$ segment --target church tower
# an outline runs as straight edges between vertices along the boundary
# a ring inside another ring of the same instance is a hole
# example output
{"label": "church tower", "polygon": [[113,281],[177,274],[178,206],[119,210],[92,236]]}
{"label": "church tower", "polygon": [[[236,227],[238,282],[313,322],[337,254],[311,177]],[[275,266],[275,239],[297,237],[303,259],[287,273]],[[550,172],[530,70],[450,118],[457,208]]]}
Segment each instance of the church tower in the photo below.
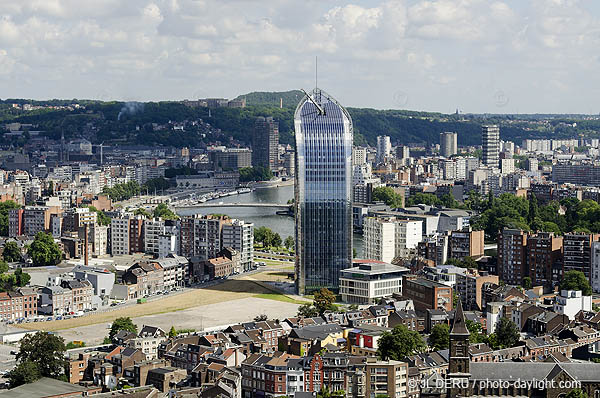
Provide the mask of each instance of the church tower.
{"label": "church tower", "polygon": [[469,346],[469,338],[470,334],[466,326],[461,300],[459,298],[452,328],[450,334],[450,342],[449,363],[448,376],[450,388],[450,397],[469,396],[470,367]]}

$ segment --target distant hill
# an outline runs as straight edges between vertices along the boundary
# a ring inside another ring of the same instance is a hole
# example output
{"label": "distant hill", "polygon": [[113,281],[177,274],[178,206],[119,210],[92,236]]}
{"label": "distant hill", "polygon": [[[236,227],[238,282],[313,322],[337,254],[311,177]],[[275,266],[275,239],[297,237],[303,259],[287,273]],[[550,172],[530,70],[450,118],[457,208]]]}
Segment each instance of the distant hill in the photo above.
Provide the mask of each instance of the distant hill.
{"label": "distant hill", "polygon": [[253,92],[239,96],[235,99],[239,99],[246,98],[246,105],[256,105],[279,106],[281,98],[283,101],[283,107],[288,107],[295,108],[302,98],[304,94],[299,90],[290,90],[292,91],[278,92]]}

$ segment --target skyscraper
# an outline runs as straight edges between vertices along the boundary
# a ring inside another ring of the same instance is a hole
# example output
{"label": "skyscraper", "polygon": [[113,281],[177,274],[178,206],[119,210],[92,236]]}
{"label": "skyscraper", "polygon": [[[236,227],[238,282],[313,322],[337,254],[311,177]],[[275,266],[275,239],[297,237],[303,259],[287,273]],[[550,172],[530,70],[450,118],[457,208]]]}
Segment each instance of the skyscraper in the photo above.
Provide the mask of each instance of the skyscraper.
{"label": "skyscraper", "polygon": [[383,163],[386,157],[390,155],[391,149],[391,142],[389,136],[377,136],[377,142],[376,163]]}
{"label": "skyscraper", "polygon": [[441,132],[440,135],[440,152],[441,156],[448,158],[453,155],[457,154],[457,133],[451,132]]}
{"label": "skyscraper", "polygon": [[338,291],[340,271],[351,266],[352,258],[352,148],[353,130],[351,116],[333,97],[316,88],[301,100],[295,112],[295,131],[297,158],[295,189],[296,219],[296,287],[299,294],[314,291],[323,287]]}
{"label": "skyscraper", "polygon": [[499,151],[500,147],[499,132],[499,127],[496,125],[486,125],[482,127],[482,142],[483,156],[482,161],[483,165],[490,167],[499,168]]}
{"label": "skyscraper", "polygon": [[271,117],[257,117],[255,124],[253,138],[253,142],[252,165],[266,167],[273,171],[277,169],[279,160],[278,155],[279,137],[278,122]]}

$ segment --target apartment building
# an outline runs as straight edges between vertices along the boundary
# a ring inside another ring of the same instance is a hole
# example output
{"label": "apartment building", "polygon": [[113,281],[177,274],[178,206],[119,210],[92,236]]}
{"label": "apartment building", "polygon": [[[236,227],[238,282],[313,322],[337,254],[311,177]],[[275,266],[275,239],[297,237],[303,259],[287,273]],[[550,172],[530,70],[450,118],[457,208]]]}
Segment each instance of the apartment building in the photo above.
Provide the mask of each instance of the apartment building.
{"label": "apartment building", "polygon": [[388,361],[374,360],[368,357],[366,365],[366,380],[365,397],[371,397],[384,396],[401,398],[408,396],[408,363],[404,362],[390,360]]}
{"label": "apartment building", "polygon": [[234,249],[239,253],[240,257],[241,270],[236,270],[236,272],[249,270],[253,267],[254,259],[254,224],[245,222],[237,219],[230,220],[222,226],[222,248],[229,247]]}
{"label": "apartment building", "polygon": [[144,226],[143,230],[144,238],[144,252],[153,255],[158,256],[159,252],[159,236],[165,233],[165,223],[163,219],[157,218],[152,218],[144,221]]}
{"label": "apartment building", "polygon": [[63,280],[61,283],[61,287],[71,292],[72,298],[72,311],[78,311],[91,310],[93,307],[92,303],[92,299],[94,295],[94,288],[91,282],[84,280]]}
{"label": "apartment building", "polygon": [[226,216],[208,216],[196,215],[182,218],[181,222],[180,235],[181,255],[188,258],[195,257],[205,260],[216,257],[218,253],[222,248],[221,237],[222,227],[228,219]]}
{"label": "apartment building", "polygon": [[410,275],[404,275],[402,296],[407,299],[412,299],[416,309],[420,310],[435,309],[443,309],[447,311],[451,311],[453,297],[452,292],[452,288],[441,283]]}
{"label": "apartment building", "polygon": [[553,287],[553,269],[562,268],[562,260],[563,236],[556,236],[552,233],[544,232],[539,232],[536,234],[529,235],[527,239],[527,260],[528,274],[531,279],[534,286],[544,286],[548,288]]}
{"label": "apartment building", "polygon": [[563,239],[563,273],[574,270],[583,272],[590,281],[592,280],[592,243],[600,239],[600,234],[574,233],[565,233]]}
{"label": "apartment building", "polygon": [[497,267],[500,280],[504,281],[506,284],[521,285],[523,278],[528,276],[527,261],[527,233],[521,230],[511,229],[504,228],[498,236],[498,263]]}
{"label": "apartment building", "polygon": [[451,231],[449,238],[449,257],[462,260],[466,257],[471,257],[475,258],[484,255],[484,231],[474,231],[468,227],[458,231]]}
{"label": "apartment building", "polygon": [[38,314],[37,309],[38,298],[37,293],[30,289],[24,288],[14,292],[0,292],[0,319],[4,321],[13,320],[35,316]]}
{"label": "apartment building", "polygon": [[475,269],[470,269],[465,272],[456,274],[456,283],[455,288],[464,308],[470,310],[482,311],[486,308],[483,304],[483,296],[482,287],[484,283],[499,284],[499,277],[496,275],[490,275],[484,272],[480,273]]}
{"label": "apartment building", "polygon": [[144,226],[144,218],[140,216],[136,217],[129,218],[129,248],[130,252],[127,254],[140,253],[144,252],[144,234],[143,230]]}
{"label": "apartment building", "polygon": [[8,215],[8,231],[9,237],[15,237],[20,236],[24,234],[24,209],[10,209]]}
{"label": "apartment building", "polygon": [[388,219],[372,217],[367,217],[364,221],[363,234],[364,232],[364,256],[368,259],[372,259],[388,263],[392,262],[396,255],[396,248],[395,243],[396,235],[395,231],[396,225],[393,219]]}
{"label": "apartment building", "polygon": [[368,258],[390,263],[397,257],[406,257],[413,252],[416,253],[418,245],[422,238],[422,220],[401,220],[390,217],[367,217],[364,221],[364,229],[365,255]]}
{"label": "apartment building", "polygon": [[126,255],[130,254],[129,237],[129,226],[130,226],[128,218],[112,218],[111,221],[111,255]]}

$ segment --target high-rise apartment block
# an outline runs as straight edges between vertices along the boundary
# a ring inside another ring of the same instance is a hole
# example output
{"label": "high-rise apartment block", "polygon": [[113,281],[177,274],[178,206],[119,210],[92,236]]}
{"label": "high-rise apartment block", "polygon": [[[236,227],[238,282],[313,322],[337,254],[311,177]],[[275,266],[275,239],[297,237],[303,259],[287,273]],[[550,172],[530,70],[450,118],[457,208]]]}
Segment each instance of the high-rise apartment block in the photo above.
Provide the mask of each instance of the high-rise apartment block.
{"label": "high-rise apartment block", "polygon": [[377,139],[376,163],[383,163],[388,156],[390,155],[391,151],[391,142],[389,136],[378,136]]}
{"label": "high-rise apartment block", "polygon": [[453,132],[441,132],[440,135],[440,155],[448,158],[453,155],[457,154],[458,150],[457,143],[457,133]]}
{"label": "high-rise apartment block", "polygon": [[279,123],[271,117],[258,117],[255,122],[253,139],[252,166],[260,166],[274,170],[278,169],[279,157]]}
{"label": "high-rise apartment block", "polygon": [[521,285],[523,278],[528,276],[527,263],[527,233],[521,230],[504,228],[498,236],[498,263],[497,267],[499,278],[507,284]]}
{"label": "high-rise apartment block", "polygon": [[482,140],[483,158],[482,156],[483,165],[490,167],[497,168],[499,167],[499,152],[500,148],[499,129],[498,125],[487,125],[482,127]]}

